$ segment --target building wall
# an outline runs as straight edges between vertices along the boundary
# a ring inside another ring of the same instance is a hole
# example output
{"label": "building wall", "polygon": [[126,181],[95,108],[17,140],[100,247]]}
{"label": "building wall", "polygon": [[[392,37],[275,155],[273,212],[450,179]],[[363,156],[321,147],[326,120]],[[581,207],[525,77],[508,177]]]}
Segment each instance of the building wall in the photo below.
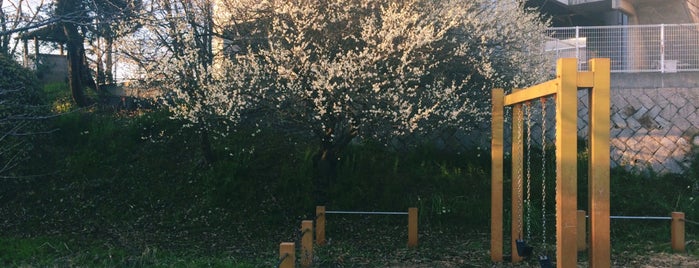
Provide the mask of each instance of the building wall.
{"label": "building wall", "polygon": [[65,55],[39,54],[39,65],[37,69],[37,76],[42,83],[66,82],[68,75],[67,57]]}

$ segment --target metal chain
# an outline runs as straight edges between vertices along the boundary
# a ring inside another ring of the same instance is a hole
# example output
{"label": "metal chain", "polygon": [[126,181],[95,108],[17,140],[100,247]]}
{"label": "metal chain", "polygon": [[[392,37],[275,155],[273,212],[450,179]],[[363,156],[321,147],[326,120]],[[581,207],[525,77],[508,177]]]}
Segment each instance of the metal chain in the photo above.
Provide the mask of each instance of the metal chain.
{"label": "metal chain", "polygon": [[541,98],[542,114],[542,122],[541,126],[542,130],[542,141],[541,145],[542,153],[542,211],[542,236],[543,246],[545,249],[546,241],[546,194],[546,137],[547,129],[546,123],[547,119],[546,106],[546,98]]}
{"label": "metal chain", "polygon": [[[522,186],[523,169],[522,165],[517,165],[516,169],[517,181],[517,196],[522,196],[523,191]],[[523,214],[522,211],[523,209],[522,202],[518,202],[518,213],[517,217],[518,229],[520,231],[519,238],[522,239],[522,232],[521,234],[522,226],[522,218]],[[519,129],[517,137],[517,144],[521,145],[523,142],[523,135],[521,129]],[[523,114],[519,111],[517,120],[521,124],[523,121]]]}
{"label": "metal chain", "polygon": [[527,134],[526,173],[526,203],[525,201],[526,209],[526,230],[527,240],[531,242],[531,142],[532,144],[531,133],[532,124],[531,117],[531,108],[532,104],[529,102],[527,102],[526,107],[526,112],[527,122],[526,120],[527,128]]}

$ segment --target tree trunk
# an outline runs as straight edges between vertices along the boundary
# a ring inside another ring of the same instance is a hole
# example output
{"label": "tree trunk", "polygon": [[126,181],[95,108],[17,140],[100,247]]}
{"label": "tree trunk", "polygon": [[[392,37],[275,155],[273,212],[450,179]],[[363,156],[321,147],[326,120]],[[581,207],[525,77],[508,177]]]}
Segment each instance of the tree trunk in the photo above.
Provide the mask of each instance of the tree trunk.
{"label": "tree trunk", "polygon": [[208,131],[207,131],[203,128],[202,127],[201,136],[201,143],[200,143],[203,156],[206,165],[209,165],[215,163],[216,159],[214,154],[210,140]]}
{"label": "tree trunk", "polygon": [[82,54],[82,63],[83,69],[82,73],[81,73],[84,85],[96,91],[96,92],[100,92],[97,84],[91,73],[85,52],[84,48],[83,47]]}
{"label": "tree trunk", "polygon": [[86,97],[84,93],[83,77],[82,73],[84,68],[83,64],[84,50],[83,40],[81,35],[78,32],[76,25],[71,23],[65,23],[63,27],[64,32],[67,38],[67,46],[68,72],[69,84],[73,99],[78,107],[85,107],[89,105]]}
{"label": "tree trunk", "polygon": [[115,82],[113,75],[113,45],[114,41],[112,37],[107,37],[106,39],[105,37],[106,45],[105,43],[106,49],[105,70],[104,70],[106,81],[106,83],[111,84]]}
{"label": "tree trunk", "polygon": [[313,158],[313,163],[314,171],[313,175],[314,195],[314,201],[316,205],[326,205],[329,201],[328,194],[331,187],[337,178],[337,163],[338,165],[337,153],[331,148],[321,148]]}
{"label": "tree trunk", "polygon": [[96,61],[95,62],[96,72],[95,83],[96,89],[99,93],[101,85],[105,84],[105,79],[103,67],[103,61],[104,51],[102,45],[101,39],[99,36],[96,41],[97,45],[93,47]]}
{"label": "tree trunk", "polygon": [[317,205],[327,205],[330,201],[329,194],[333,183],[338,179],[338,171],[339,155],[349,144],[353,138],[357,136],[358,132],[355,127],[350,127],[348,131],[335,137],[334,130],[332,129],[327,130],[322,139],[321,148],[313,157],[313,164],[314,170],[313,174],[314,192],[314,200]]}

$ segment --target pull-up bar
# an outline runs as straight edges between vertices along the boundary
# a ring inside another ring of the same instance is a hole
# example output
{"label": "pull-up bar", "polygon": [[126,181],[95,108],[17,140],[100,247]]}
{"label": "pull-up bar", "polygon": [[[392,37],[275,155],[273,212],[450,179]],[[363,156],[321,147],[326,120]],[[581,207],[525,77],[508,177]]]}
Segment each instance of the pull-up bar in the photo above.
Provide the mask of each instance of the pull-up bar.
{"label": "pull-up bar", "polygon": [[325,214],[348,214],[369,215],[407,215],[410,213],[406,212],[390,212],[370,211],[325,211]]}
{"label": "pull-up bar", "polygon": [[[609,219],[634,220],[671,220],[671,247],[674,252],[685,252],[685,224],[688,220],[685,219],[685,214],[682,212],[672,212],[670,216],[610,216]],[[578,210],[578,251],[582,251],[586,249],[587,245],[586,236],[586,221],[585,219],[589,217],[584,210]]]}
{"label": "pull-up bar", "polygon": [[325,210],[325,206],[316,206],[316,241],[318,245],[323,245],[326,243],[325,234],[325,230],[326,214],[343,214],[366,215],[408,215],[408,241],[407,245],[410,247],[416,247],[418,243],[418,209],[414,207],[409,208],[407,212],[391,212],[369,211],[339,211]]}

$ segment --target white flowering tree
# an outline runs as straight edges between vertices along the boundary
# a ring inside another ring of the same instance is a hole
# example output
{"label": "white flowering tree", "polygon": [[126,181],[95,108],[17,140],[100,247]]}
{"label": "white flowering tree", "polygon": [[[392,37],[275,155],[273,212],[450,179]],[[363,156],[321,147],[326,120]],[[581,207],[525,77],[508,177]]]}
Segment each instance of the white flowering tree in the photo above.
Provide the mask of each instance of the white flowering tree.
{"label": "white flowering tree", "polygon": [[241,94],[241,90],[246,88],[243,73],[233,71],[239,66],[231,66],[230,63],[221,62],[218,68],[212,68],[213,57],[212,46],[213,31],[212,0],[155,0],[144,3],[144,9],[138,21],[142,27],[133,34],[118,41],[118,50],[121,55],[138,66],[135,75],[139,75],[146,87],[161,93],[159,101],[171,112],[174,118],[183,119],[187,122],[185,126],[195,128],[201,135],[200,143],[204,160],[209,163],[216,161],[211,146],[211,136],[216,134],[225,135],[238,121],[241,111],[249,106],[245,96]]}
{"label": "white flowering tree", "polygon": [[[315,160],[318,168],[317,181],[322,189],[334,176],[338,153],[357,137],[382,140],[412,133],[426,133],[449,125],[468,130],[487,120],[490,88],[495,87],[523,86],[540,79],[547,72],[542,49],[545,25],[535,12],[527,11],[519,1],[406,0],[402,1],[364,0],[216,1],[215,5],[207,0],[187,1],[162,0],[146,6],[159,8],[146,12],[152,15],[126,51],[152,50],[139,55],[153,55],[139,61],[150,79],[168,92],[166,104],[176,117],[188,120],[205,131],[226,129],[210,122],[223,122],[228,126],[234,126],[250,108],[265,112],[267,122],[303,130],[320,143]],[[224,42],[213,42],[213,46],[206,45],[213,36],[223,37]],[[219,48],[217,55],[213,47]]]}
{"label": "white flowering tree", "polygon": [[[485,121],[489,112],[489,92],[492,87],[524,86],[541,79],[546,72],[543,50],[545,23],[539,20],[537,13],[525,10],[521,1],[463,0],[412,0],[394,1],[372,0],[293,0],[273,2],[262,1],[255,13],[267,15],[251,25],[265,25],[260,30],[266,38],[265,43],[249,45],[230,58],[236,72],[247,73],[232,79],[243,78],[259,104],[275,112],[278,119],[296,124],[310,131],[321,145],[315,160],[319,169],[319,184],[332,179],[338,153],[356,137],[384,140],[410,133],[425,133],[446,126],[455,126],[468,130]],[[229,40],[246,40],[233,35]]]}

